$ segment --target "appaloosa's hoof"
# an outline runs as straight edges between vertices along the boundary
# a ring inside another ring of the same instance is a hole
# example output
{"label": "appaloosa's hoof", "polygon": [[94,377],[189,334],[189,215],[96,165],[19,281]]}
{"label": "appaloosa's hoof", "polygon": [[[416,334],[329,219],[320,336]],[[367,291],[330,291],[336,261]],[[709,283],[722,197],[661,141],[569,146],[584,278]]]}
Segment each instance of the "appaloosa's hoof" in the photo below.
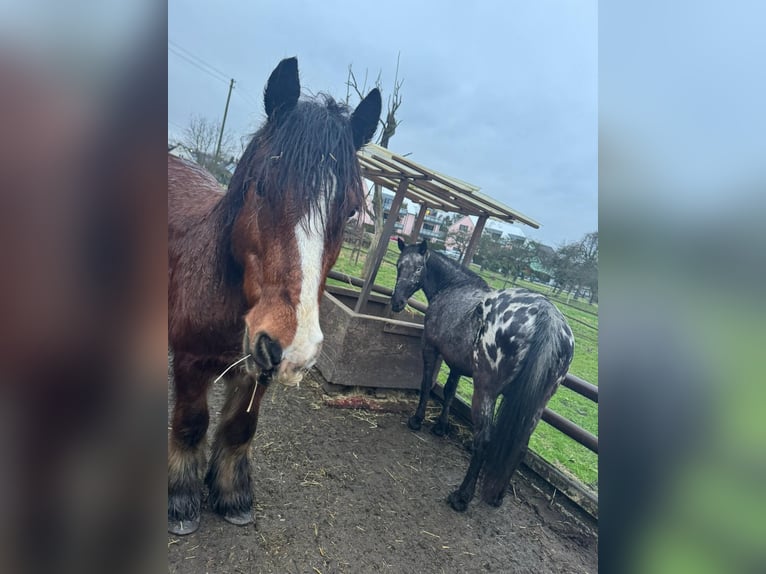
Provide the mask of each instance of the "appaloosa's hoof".
{"label": "appaloosa's hoof", "polygon": [[445,424],[437,423],[431,429],[431,433],[437,436],[442,437],[448,434],[449,429],[449,425]]}
{"label": "appaloosa's hoof", "polygon": [[243,526],[254,523],[254,519],[252,511],[246,511],[241,513],[224,515],[222,517],[228,522],[234,525],[239,526]]}
{"label": "appaloosa's hoof", "polygon": [[493,507],[500,507],[503,503],[505,495],[505,491],[491,497],[482,496],[483,500],[489,505]]}
{"label": "appaloosa's hoof", "polygon": [[488,505],[492,506],[493,507],[498,507],[502,506],[504,498],[501,496],[502,497],[497,497],[486,501]]}
{"label": "appaloosa's hoof", "polygon": [[467,508],[468,504],[471,500],[466,500],[461,494],[460,490],[457,490],[450,494],[447,500],[450,505],[455,511],[460,512],[464,512]]}
{"label": "appaloosa's hoof", "polygon": [[408,427],[412,430],[417,431],[421,429],[422,421],[423,420],[418,417],[413,415],[408,420]]}
{"label": "appaloosa's hoof", "polygon": [[189,520],[172,521],[168,520],[168,531],[172,534],[180,536],[184,536],[194,532],[200,527],[200,516]]}

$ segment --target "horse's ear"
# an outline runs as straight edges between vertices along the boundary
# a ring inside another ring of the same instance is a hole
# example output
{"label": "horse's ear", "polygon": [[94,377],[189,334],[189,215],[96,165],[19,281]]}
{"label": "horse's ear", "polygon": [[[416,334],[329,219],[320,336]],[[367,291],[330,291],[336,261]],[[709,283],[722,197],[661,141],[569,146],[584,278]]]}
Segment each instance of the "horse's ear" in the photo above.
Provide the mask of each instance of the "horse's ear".
{"label": "horse's ear", "polygon": [[398,245],[400,251],[403,251],[406,245],[404,241],[399,237],[397,237],[397,241]]}
{"label": "horse's ear", "polygon": [[353,136],[354,148],[359,149],[371,140],[377,128],[382,106],[380,91],[376,87],[363,99],[354,111],[351,117],[351,121]]}
{"label": "horse's ear", "polygon": [[272,72],[267,83],[264,94],[264,100],[265,110],[268,118],[272,120],[274,113],[278,110],[288,110],[294,107],[298,100],[300,93],[300,84],[299,80],[297,58],[294,57],[282,60]]}
{"label": "horse's ear", "polygon": [[422,255],[426,253],[427,249],[427,240],[424,239],[418,246],[418,252]]}

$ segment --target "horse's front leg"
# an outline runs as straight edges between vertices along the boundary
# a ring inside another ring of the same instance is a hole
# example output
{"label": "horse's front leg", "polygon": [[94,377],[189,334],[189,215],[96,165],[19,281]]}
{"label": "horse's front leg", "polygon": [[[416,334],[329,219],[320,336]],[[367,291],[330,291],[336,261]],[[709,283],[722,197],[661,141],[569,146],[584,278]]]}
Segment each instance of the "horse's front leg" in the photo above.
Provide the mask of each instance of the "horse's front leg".
{"label": "horse's front leg", "polygon": [[438,356],[438,352],[435,347],[425,344],[422,351],[424,368],[418,407],[414,415],[409,418],[408,423],[409,428],[413,430],[420,430],[424,417],[430,391],[433,384],[435,366]]}
{"label": "horse's front leg", "polygon": [[482,383],[479,376],[474,376],[474,391],[472,401],[472,420],[474,428],[473,451],[469,467],[462,483],[459,488],[450,494],[447,500],[453,509],[460,512],[465,511],[468,505],[474,496],[477,479],[485,460],[486,451],[490,441],[496,396],[492,396]]}
{"label": "horse's front leg", "polygon": [[257,379],[253,376],[238,377],[227,381],[227,397],[222,413],[222,418],[215,435],[209,469],[205,479],[209,489],[209,503],[212,509],[229,522],[236,525],[245,525],[254,522],[252,510],[253,498],[249,458],[249,447],[256,430],[260,403],[270,380],[270,375],[262,374]]}
{"label": "horse's front leg", "polygon": [[175,353],[173,360],[175,402],[168,448],[168,529],[172,534],[181,535],[190,534],[199,527],[202,490],[202,479],[205,463],[205,454],[204,441],[209,422],[207,399],[208,384],[214,372],[207,372],[205,363],[192,355],[183,353]]}
{"label": "horse's front leg", "polygon": [[461,375],[451,368],[450,373],[444,388],[444,399],[442,411],[436,424],[432,427],[431,432],[438,436],[443,436],[447,434],[449,429],[449,412],[451,403],[454,398],[457,386]]}

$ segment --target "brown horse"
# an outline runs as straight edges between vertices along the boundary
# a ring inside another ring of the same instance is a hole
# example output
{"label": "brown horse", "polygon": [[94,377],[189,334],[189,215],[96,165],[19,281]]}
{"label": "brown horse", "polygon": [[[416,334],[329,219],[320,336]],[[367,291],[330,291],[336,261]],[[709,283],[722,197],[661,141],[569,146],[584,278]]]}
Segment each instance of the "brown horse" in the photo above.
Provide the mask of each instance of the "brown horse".
{"label": "brown horse", "polygon": [[[300,87],[296,58],[282,60],[269,77],[264,97],[267,120],[255,134],[239,162],[225,194],[209,173],[170,155],[168,162],[169,315],[168,338],[173,360],[176,399],[169,442],[168,465],[168,528],[173,534],[187,534],[199,528],[203,474],[213,510],[235,525],[251,524],[253,496],[248,458],[249,445],[256,429],[260,402],[270,380],[296,385],[304,371],[314,365],[323,338],[318,321],[318,306],[325,278],[338,256],[345,222],[363,203],[363,190],[356,151],[373,137],[380,117],[381,101],[379,90],[373,89],[352,113],[328,96],[299,101]],[[204,440],[209,422],[207,391],[211,380],[243,355],[247,358],[226,377],[227,395],[206,476]]]}

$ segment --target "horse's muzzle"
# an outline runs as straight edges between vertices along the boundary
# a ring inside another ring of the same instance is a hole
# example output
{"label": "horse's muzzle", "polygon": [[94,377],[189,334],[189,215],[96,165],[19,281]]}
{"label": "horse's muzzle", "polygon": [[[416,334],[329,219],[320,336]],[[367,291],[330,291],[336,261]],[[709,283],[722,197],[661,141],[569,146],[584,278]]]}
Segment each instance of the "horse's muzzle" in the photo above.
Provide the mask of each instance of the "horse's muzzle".
{"label": "horse's muzzle", "polygon": [[297,346],[295,342],[284,351],[283,359],[277,372],[276,379],[278,382],[287,386],[295,386],[301,381],[305,373],[311,369],[315,364],[321,352],[323,336],[321,334],[318,330],[319,336],[312,341]]}
{"label": "horse's muzzle", "polygon": [[283,352],[281,345],[265,333],[261,333],[256,336],[251,348],[249,342],[249,335],[246,331],[244,345],[244,352],[250,355],[246,362],[246,367],[248,371],[272,371],[278,367],[282,360]]}

